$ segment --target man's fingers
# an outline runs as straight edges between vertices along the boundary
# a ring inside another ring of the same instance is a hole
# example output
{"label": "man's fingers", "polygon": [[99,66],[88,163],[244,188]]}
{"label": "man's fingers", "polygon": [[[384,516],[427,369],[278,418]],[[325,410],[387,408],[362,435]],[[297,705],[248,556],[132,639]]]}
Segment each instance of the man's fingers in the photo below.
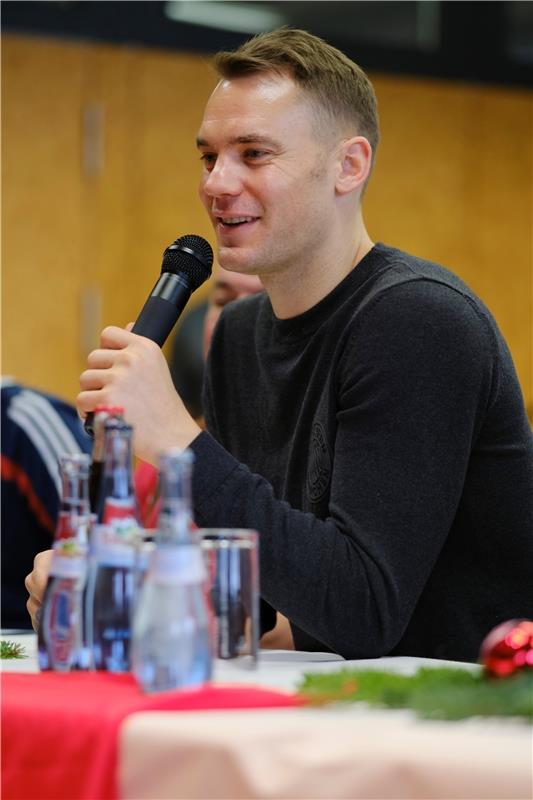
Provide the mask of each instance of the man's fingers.
{"label": "man's fingers", "polygon": [[100,369],[90,369],[84,371],[80,376],[79,383],[81,389],[85,391],[102,389],[105,384],[107,375],[106,370]]}
{"label": "man's fingers", "polygon": [[132,342],[132,338],[134,335],[127,330],[116,326],[108,326],[102,331],[100,339],[100,344],[102,348],[115,349],[122,349]]}
{"label": "man's fingers", "polygon": [[81,390],[76,403],[79,416],[83,419],[99,404],[114,404],[118,402],[116,398],[112,398],[112,389],[119,374],[124,378],[124,372],[128,372],[136,358],[135,354],[139,347],[139,342],[142,342],[141,352],[146,346],[146,341],[124,329],[114,326],[109,326],[102,331],[101,338],[101,347],[94,350],[87,357],[88,368],[80,376],[79,382]]}
{"label": "man's fingers", "polygon": [[39,612],[41,607],[41,603],[37,603],[31,596],[26,603],[27,610],[30,616],[31,621],[33,629],[37,632],[38,628],[38,622]]}
{"label": "man's fingers", "polygon": [[78,394],[76,404],[78,412],[81,418],[84,419],[88,413],[92,412],[97,405],[107,405],[111,403],[111,399],[107,397],[106,391],[104,388],[99,390],[95,390],[83,391]]}
{"label": "man's fingers", "polygon": [[115,350],[105,349],[95,349],[87,356],[87,364],[90,369],[106,369],[112,367],[115,362],[116,352]]}
{"label": "man's fingers", "polygon": [[26,606],[31,618],[33,628],[37,631],[38,623],[38,619],[50,569],[53,552],[51,549],[37,554],[34,560],[34,564],[32,572],[27,575],[25,579],[25,586],[29,596]]}

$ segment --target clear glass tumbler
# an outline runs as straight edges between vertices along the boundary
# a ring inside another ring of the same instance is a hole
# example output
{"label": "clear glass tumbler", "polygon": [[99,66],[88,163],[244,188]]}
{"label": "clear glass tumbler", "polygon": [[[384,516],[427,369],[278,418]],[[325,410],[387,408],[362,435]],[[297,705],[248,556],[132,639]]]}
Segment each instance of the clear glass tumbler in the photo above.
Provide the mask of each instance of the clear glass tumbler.
{"label": "clear glass tumbler", "polygon": [[253,667],[257,664],[259,633],[259,582],[258,559],[258,535],[256,531],[247,529],[211,528],[198,530],[207,573],[208,589],[214,620],[213,649],[216,659],[235,660],[242,667]]}

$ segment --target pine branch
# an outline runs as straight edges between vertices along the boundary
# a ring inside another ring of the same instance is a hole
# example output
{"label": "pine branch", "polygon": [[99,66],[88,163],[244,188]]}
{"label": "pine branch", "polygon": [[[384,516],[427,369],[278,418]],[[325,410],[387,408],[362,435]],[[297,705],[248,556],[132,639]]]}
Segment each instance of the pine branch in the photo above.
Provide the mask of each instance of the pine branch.
{"label": "pine branch", "polygon": [[506,716],[533,719],[533,669],[526,668],[507,678],[491,678],[480,672],[475,674],[459,668],[421,668],[413,676],[405,676],[387,672],[346,670],[328,674],[305,674],[298,690],[312,706],[340,702],[363,702],[372,706],[394,708],[408,708],[427,718],[456,720],[474,716]]}
{"label": "pine branch", "polygon": [[28,657],[23,646],[12,641],[0,640],[0,659],[22,659]]}

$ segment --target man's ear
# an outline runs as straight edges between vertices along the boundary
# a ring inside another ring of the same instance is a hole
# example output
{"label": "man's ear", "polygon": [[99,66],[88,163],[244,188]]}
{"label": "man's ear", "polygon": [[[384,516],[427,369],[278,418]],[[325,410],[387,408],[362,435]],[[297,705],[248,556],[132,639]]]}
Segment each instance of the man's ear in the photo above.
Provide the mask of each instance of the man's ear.
{"label": "man's ear", "polygon": [[364,184],[370,172],[372,160],[372,149],[368,140],[364,137],[360,136],[356,136],[345,140],[340,144],[336,190],[338,194],[344,195],[354,191]]}

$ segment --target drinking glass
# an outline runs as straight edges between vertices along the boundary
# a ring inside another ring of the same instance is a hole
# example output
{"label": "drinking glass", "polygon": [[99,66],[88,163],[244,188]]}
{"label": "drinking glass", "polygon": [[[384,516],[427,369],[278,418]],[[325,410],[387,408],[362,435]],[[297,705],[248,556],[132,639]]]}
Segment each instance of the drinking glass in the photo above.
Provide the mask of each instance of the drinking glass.
{"label": "drinking glass", "polygon": [[257,531],[246,529],[210,528],[197,530],[204,556],[207,573],[208,589],[214,620],[212,637],[214,654],[218,659],[235,661],[241,667],[256,667],[258,654],[259,624],[258,536]]}

